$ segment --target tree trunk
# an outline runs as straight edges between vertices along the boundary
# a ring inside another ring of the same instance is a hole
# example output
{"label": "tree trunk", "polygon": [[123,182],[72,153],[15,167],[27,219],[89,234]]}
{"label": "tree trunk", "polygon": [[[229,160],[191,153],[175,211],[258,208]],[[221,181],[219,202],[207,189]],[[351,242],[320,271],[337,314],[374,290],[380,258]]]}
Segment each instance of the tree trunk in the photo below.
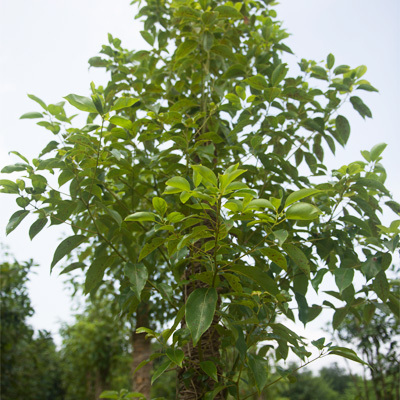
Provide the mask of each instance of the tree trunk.
{"label": "tree trunk", "polygon": [[[132,368],[132,373],[142,361],[147,360],[151,354],[151,345],[150,341],[145,339],[146,333],[140,333],[132,332],[133,357]],[[133,376],[133,390],[142,393],[148,400],[150,399],[151,385],[151,378],[152,363],[148,363],[136,372]],[[141,304],[136,311],[136,327],[149,327],[148,308],[148,304]]]}
{"label": "tree trunk", "polygon": [[[201,370],[199,365],[201,361],[206,361],[208,360],[216,362],[218,375],[221,376],[221,370],[218,366],[218,361],[220,357],[220,342],[219,335],[215,327],[218,323],[219,319],[216,314],[212,323],[209,329],[204,333],[197,346],[193,348],[193,342],[191,341],[185,346],[184,350],[185,356],[189,359],[184,363],[183,368],[178,370],[177,399],[184,400],[195,400],[202,399],[205,393],[214,389],[217,383],[209,377],[205,379],[197,379],[201,375],[205,375]],[[200,281],[196,281],[196,285],[192,282],[185,286],[183,295],[183,299],[186,305],[188,296],[197,288],[206,287],[208,286]],[[191,275],[199,273],[203,271],[201,263],[194,263],[185,270],[183,279],[188,280]],[[225,393],[221,392],[214,397],[215,400],[222,400],[226,398]],[[186,327],[186,323],[184,319],[181,324],[182,328]],[[219,308],[220,301],[218,298],[217,309]]]}

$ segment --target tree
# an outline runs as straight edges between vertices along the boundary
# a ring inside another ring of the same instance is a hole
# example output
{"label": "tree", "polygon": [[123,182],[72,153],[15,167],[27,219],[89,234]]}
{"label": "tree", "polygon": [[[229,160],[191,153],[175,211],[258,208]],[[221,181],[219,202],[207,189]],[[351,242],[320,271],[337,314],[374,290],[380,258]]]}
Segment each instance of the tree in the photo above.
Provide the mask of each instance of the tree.
{"label": "tree", "polygon": [[39,399],[61,399],[63,395],[61,384],[61,370],[60,361],[51,335],[45,331],[39,331],[35,336],[33,330],[27,323],[26,319],[34,313],[27,291],[26,285],[30,271],[33,265],[32,261],[21,263],[7,260],[9,254],[5,253],[6,259],[2,259],[0,265],[1,330],[0,334],[1,352],[1,394],[3,400],[22,399],[30,400]]}
{"label": "tree", "polygon": [[[380,304],[374,299],[370,299],[364,306],[363,313],[353,313],[347,316],[344,322],[337,331],[337,335],[340,340],[347,343],[353,343],[358,350],[361,356],[369,366],[371,368],[364,375],[364,383],[363,388],[359,388],[359,392],[362,399],[391,400],[400,399],[400,366],[399,362],[400,352],[399,340],[400,336],[400,330],[399,323],[393,315],[389,315],[384,305]],[[389,282],[397,293],[399,288],[398,280],[390,280]],[[371,374],[372,388],[368,383],[369,379],[368,372]],[[365,288],[367,294],[371,288]]]}
{"label": "tree", "polygon": [[[350,134],[350,124],[337,110],[347,100],[363,118],[373,116],[357,92],[377,90],[362,78],[367,67],[335,66],[334,56],[329,53],[325,65],[302,59],[299,65],[303,75],[290,75],[282,54],[292,52],[283,42],[287,34],[276,19],[273,2],[168,1],[148,0],[137,15],[145,20],[142,35],[152,48],[148,51],[132,51],[122,48],[120,40],[109,35],[109,44],[102,47],[102,56],[89,59],[91,66],[105,68],[112,74],[106,88],[91,84],[92,96],[66,95],[67,102],[87,115],[87,124],[75,128],[62,103],[48,105],[34,95],[28,95],[41,106],[42,112],[25,113],[22,118],[40,118],[38,123],[57,136],[31,164],[23,155],[16,153],[24,162],[3,168],[3,172],[25,171],[25,179],[1,181],[4,192],[18,194],[19,211],[12,215],[7,230],[10,234],[31,211],[39,216],[29,230],[32,238],[48,224],[70,223],[74,234],[61,242],[55,252],[51,268],[75,250],[74,262],[63,271],[85,270],[85,292],[94,295],[104,281],[113,284],[124,314],[136,313],[137,332],[157,341],[163,349],[151,355],[141,366],[159,358],[152,382],[167,371],[177,371],[177,399],[240,398],[244,376],[259,393],[268,384],[268,356],[286,360],[290,349],[305,362],[310,355],[304,340],[280,322],[284,317],[295,320],[294,309],[303,325],[317,317],[323,307],[308,304],[306,295],[310,282],[317,291],[325,275],[333,275],[339,291],[330,293],[341,302],[341,307],[325,301],[325,305],[334,309],[333,327],[338,327],[348,313],[363,307],[366,299],[358,297],[352,282],[355,276],[365,276],[389,312],[398,313],[399,294],[389,289],[385,272],[399,243],[399,221],[385,228],[378,218],[384,202],[398,215],[400,205],[392,200],[384,184],[386,173],[380,162],[385,143],[362,153],[364,160],[340,167],[330,175],[323,161],[326,147],[334,153],[337,144],[344,146]],[[325,343],[323,338],[313,343],[320,355],[336,354],[361,362],[352,350]],[[59,186],[70,185],[65,189],[55,189],[48,179],[48,173],[55,173]]]}
{"label": "tree", "polygon": [[103,391],[110,388],[119,389],[129,387],[129,368],[131,360],[129,345],[129,331],[124,321],[116,317],[112,312],[112,303],[106,298],[95,298],[92,304],[88,304],[84,312],[76,316],[76,320],[73,324],[63,326],[61,333],[63,340],[61,354],[63,369],[63,382],[65,390],[65,400],[72,399],[78,400],[97,399]]}

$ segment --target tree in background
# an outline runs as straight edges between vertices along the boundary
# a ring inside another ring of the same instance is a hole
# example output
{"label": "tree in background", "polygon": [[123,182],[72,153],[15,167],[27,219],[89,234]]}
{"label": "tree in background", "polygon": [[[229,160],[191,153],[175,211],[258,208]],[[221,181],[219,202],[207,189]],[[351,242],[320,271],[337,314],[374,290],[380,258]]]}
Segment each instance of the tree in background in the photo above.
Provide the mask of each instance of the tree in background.
{"label": "tree in background", "polygon": [[[400,330],[399,321],[392,315],[388,311],[385,304],[379,304],[373,297],[365,306],[362,314],[358,313],[353,313],[347,316],[344,322],[338,329],[337,334],[340,340],[347,343],[351,343],[357,348],[360,355],[368,364],[370,368],[364,373],[364,383],[362,387],[358,387],[358,392],[361,399],[366,400],[400,400]],[[395,290],[399,291],[399,280],[390,280]],[[368,293],[371,290],[367,287],[363,289]],[[394,271],[397,276],[399,271]]]}
{"label": "tree in background", "polygon": [[130,386],[130,372],[131,356],[129,330],[124,321],[111,312],[113,304],[105,297],[101,298],[97,297],[92,302],[87,304],[85,310],[76,316],[76,321],[72,324],[63,326],[61,332],[63,343],[60,351],[63,369],[63,381],[65,392],[65,400],[97,400],[102,392],[111,388],[119,390]]}
{"label": "tree in background", "polygon": [[[3,259],[0,264],[1,312],[0,328],[1,360],[1,399],[6,400],[24,399],[29,400],[43,399],[47,400],[63,398],[63,391],[61,387],[61,367],[59,358],[51,335],[45,331],[39,331],[36,336],[33,330],[27,323],[27,318],[33,315],[33,310],[27,290],[28,275],[33,265],[32,261],[20,263]],[[5,259],[9,254],[5,253]]]}
{"label": "tree in background", "polygon": [[[347,100],[363,118],[373,116],[357,93],[377,90],[363,78],[367,67],[336,66],[332,53],[323,64],[301,59],[300,73],[290,74],[284,59],[291,51],[283,42],[287,35],[276,18],[273,2],[171,1],[147,0],[137,15],[145,20],[142,35],[152,49],[137,52],[122,48],[121,41],[109,34],[109,44],[103,46],[101,57],[93,57],[89,64],[109,70],[111,78],[104,88],[91,84],[92,97],[70,94],[64,99],[87,116],[86,125],[75,127],[64,109],[64,102],[48,105],[36,96],[29,95],[43,110],[25,114],[22,118],[37,118],[55,137],[32,163],[16,151],[23,162],[3,168],[3,173],[23,171],[21,179],[0,181],[4,192],[17,194],[20,208],[10,219],[6,233],[13,231],[29,213],[34,213],[38,218],[28,231],[33,239],[46,225],[69,224],[74,234],[62,241],[56,249],[50,269],[75,250],[66,272],[82,269],[85,275],[85,292],[94,296],[105,283],[111,284],[123,312],[136,319],[136,333],[159,343],[158,349],[135,369],[135,378],[154,361],[157,365],[151,383],[167,372],[177,374],[177,399],[244,399],[243,390],[250,385],[259,394],[270,382],[267,358],[286,359],[291,351],[305,364],[311,355],[304,340],[280,322],[286,318],[296,320],[294,309],[303,325],[317,317],[323,305],[308,304],[307,293],[310,283],[317,291],[325,276],[334,276],[338,290],[329,292],[341,305],[324,302],[334,310],[333,325],[336,329],[349,313],[361,311],[368,302],[353,286],[354,276],[365,277],[388,313],[398,313],[399,294],[388,284],[386,273],[399,242],[399,221],[385,228],[379,218],[384,203],[398,215],[400,205],[392,200],[384,184],[386,173],[380,162],[385,143],[362,152],[363,160],[339,167],[331,174],[323,163],[326,149],[334,153],[337,145],[345,146],[351,132],[348,120],[337,111]],[[333,353],[361,362],[351,349],[335,346],[322,338],[312,343],[319,358]],[[59,188],[50,183],[50,173],[57,177]],[[287,372],[280,379],[290,379]]]}

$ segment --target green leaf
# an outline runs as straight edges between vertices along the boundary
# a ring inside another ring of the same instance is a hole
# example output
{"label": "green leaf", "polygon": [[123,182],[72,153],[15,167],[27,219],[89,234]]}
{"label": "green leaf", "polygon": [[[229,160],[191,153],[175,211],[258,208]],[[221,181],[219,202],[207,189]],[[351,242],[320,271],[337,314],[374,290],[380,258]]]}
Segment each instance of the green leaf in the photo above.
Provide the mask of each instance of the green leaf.
{"label": "green leaf", "polygon": [[290,194],[287,198],[285,203],[285,207],[287,207],[293,203],[307,197],[320,192],[322,191],[317,189],[304,188],[294,192]]}
{"label": "green leaf", "polygon": [[188,181],[185,178],[177,176],[168,180],[166,183],[167,186],[170,186],[183,191],[190,191],[190,185]]}
{"label": "green leaf", "polygon": [[327,67],[328,69],[332,69],[332,66],[333,68],[335,62],[335,58],[334,55],[330,53],[327,57]]}
{"label": "green leaf", "polygon": [[186,40],[186,41],[180,44],[177,49],[175,55],[176,60],[178,60],[185,57],[196,49],[198,45],[197,41],[191,40]]}
{"label": "green leaf", "polygon": [[372,118],[372,114],[370,110],[363,102],[360,98],[356,96],[352,96],[351,98],[350,96],[350,101],[353,106],[353,107],[365,120],[365,116],[366,117]]}
{"label": "green leaf", "polygon": [[349,138],[350,134],[350,125],[348,121],[344,116],[340,115],[339,114],[336,118],[335,123],[337,132],[340,139],[340,143],[344,145],[346,144]]}
{"label": "green leaf", "polygon": [[274,70],[271,77],[271,83],[273,87],[276,87],[285,77],[288,71],[287,67],[286,69],[286,64],[282,63],[278,65]]}
{"label": "green leaf", "polygon": [[165,200],[159,197],[154,197],[152,200],[152,202],[153,206],[158,213],[162,216],[164,215],[167,210],[167,204]]}
{"label": "green leaf", "polygon": [[363,83],[365,84],[361,84],[356,88],[359,90],[365,90],[371,92],[379,92],[376,88],[369,84],[367,84]]}
{"label": "green leaf", "polygon": [[201,369],[211,378],[215,381],[218,382],[217,369],[213,361],[201,361],[200,364]]}
{"label": "green leaf", "polygon": [[340,308],[336,309],[335,314],[334,312],[332,324],[333,329],[338,329],[339,326],[343,323],[344,319],[348,313],[348,308],[346,307],[342,308]]}
{"label": "green leaf", "polygon": [[235,7],[230,6],[226,5],[220,5],[222,6],[218,6],[213,10],[218,12],[218,18],[226,19],[227,18],[231,18],[236,19],[243,18],[240,12],[237,11]]}
{"label": "green leaf", "polygon": [[68,96],[64,97],[71,105],[78,109],[82,111],[98,114],[98,112],[91,98],[73,94],[69,94]]}
{"label": "green leaf", "polygon": [[264,248],[260,249],[261,253],[266,256],[273,262],[286,271],[287,269],[287,262],[285,257],[278,251],[272,248],[268,247],[269,248]]}
{"label": "green leaf", "polygon": [[6,235],[7,235],[13,231],[29,213],[29,211],[25,210],[18,210],[20,211],[16,211],[11,217],[6,227]]}
{"label": "green leaf", "polygon": [[264,76],[258,74],[258,75],[253,76],[246,79],[245,80],[246,84],[247,83],[253,88],[261,91],[269,88],[269,86]]}
{"label": "green leaf", "polygon": [[281,94],[281,89],[279,88],[273,87],[265,90],[264,94],[264,98],[270,103]]}
{"label": "green leaf", "polygon": [[379,272],[375,277],[372,284],[372,288],[378,296],[383,302],[386,302],[390,293],[390,286],[387,279],[386,275],[384,271],[379,271]]}
{"label": "green leaf", "polygon": [[133,290],[136,297],[140,300],[141,293],[147,281],[148,277],[148,272],[146,267],[142,264],[137,264],[127,263],[125,267],[124,272],[125,276],[127,276],[130,281]]}
{"label": "green leaf", "polygon": [[155,221],[155,214],[151,212],[137,212],[133,214],[132,214],[125,218],[125,221],[137,221],[141,222],[150,221]]}
{"label": "green leaf", "polygon": [[154,238],[150,243],[146,243],[142,249],[139,256],[138,260],[139,262],[144,258],[151,253],[165,242],[167,240],[164,238]]}
{"label": "green leaf", "polygon": [[119,115],[118,116],[114,116],[109,119],[110,123],[123,128],[130,130],[132,130],[133,126],[133,123],[127,118],[126,118]]}
{"label": "green leaf", "polygon": [[132,98],[128,97],[121,97],[116,100],[114,104],[111,108],[111,111],[117,111],[126,108],[130,107],[139,101],[139,99]]}
{"label": "green leaf", "polygon": [[44,228],[48,221],[48,219],[46,218],[40,218],[34,222],[31,226],[29,230],[29,236],[31,240]]}
{"label": "green leaf", "polygon": [[356,353],[352,350],[344,347],[334,346],[332,347],[331,347],[328,354],[337,355],[368,366],[368,364],[359,358]]}
{"label": "green leaf", "polygon": [[192,169],[199,173],[200,174],[202,178],[202,183],[207,182],[211,184],[216,187],[217,187],[218,183],[217,178],[213,171],[207,167],[206,167],[202,165],[192,165]]}
{"label": "green leaf", "polygon": [[387,144],[385,143],[379,143],[372,148],[370,152],[370,157],[371,161],[378,161],[378,159],[387,146]]}
{"label": "green leaf", "polygon": [[45,103],[39,98],[34,95],[30,94],[28,94],[28,97],[39,104],[43,109],[47,110],[47,107]]}
{"label": "green leaf", "polygon": [[26,169],[30,167],[28,164],[19,163],[15,163],[17,164],[5,166],[1,171],[1,173],[10,173],[15,172],[28,170]]}
{"label": "green leaf", "polygon": [[184,353],[181,349],[169,348],[166,350],[166,354],[169,359],[177,365],[181,367],[182,369],[182,362],[184,358]]}
{"label": "green leaf", "polygon": [[149,31],[140,31],[140,33],[144,40],[151,46],[155,45],[154,44],[155,39],[154,38]]}
{"label": "green leaf", "polygon": [[292,244],[284,244],[282,247],[294,262],[303,272],[309,279],[310,277],[310,268],[307,257],[305,255],[302,250]]}
{"label": "green leaf", "polygon": [[194,290],[189,296],[185,308],[185,316],[187,325],[191,333],[194,347],[196,346],[202,335],[211,325],[215,313],[218,296],[217,292],[215,288],[202,288]]}
{"label": "green leaf", "polygon": [[285,230],[282,229],[278,230],[273,232],[273,233],[275,237],[278,241],[280,246],[282,246],[284,242],[285,242],[288,237],[288,232]]}
{"label": "green leaf", "polygon": [[205,31],[203,35],[203,39],[202,41],[204,50],[208,52],[211,48],[213,46],[214,40],[214,36],[211,32],[207,31]]}
{"label": "green leaf", "polygon": [[349,286],[350,286],[353,281],[354,277],[354,270],[351,268],[339,268],[334,271],[335,280],[336,284],[340,291],[341,292]]}
{"label": "green leaf", "polygon": [[76,269],[82,269],[86,267],[86,265],[84,263],[80,262],[76,262],[72,263],[61,271],[59,275],[61,275],[67,273]]}
{"label": "green leaf", "polygon": [[86,273],[85,286],[85,294],[89,293],[93,290],[97,288],[98,285],[102,282],[105,271],[108,267],[112,265],[116,258],[114,255],[108,256],[101,255],[93,261]]}
{"label": "green leaf", "polygon": [[267,382],[267,361],[259,357],[249,354],[248,357],[248,362],[250,370],[254,378],[258,392],[259,393],[261,393]]}
{"label": "green leaf", "polygon": [[65,256],[69,254],[78,246],[87,240],[86,236],[80,235],[75,235],[67,238],[62,241],[57,248],[54,254],[53,259],[51,265],[51,271],[55,265]]}
{"label": "green leaf", "polygon": [[318,218],[321,212],[317,207],[311,204],[302,202],[298,202],[290,206],[286,211],[286,219],[303,220],[310,220]]}
{"label": "green leaf", "polygon": [[268,274],[256,267],[236,265],[228,268],[231,271],[236,272],[247,277],[251,279],[256,283],[263,289],[272,295],[276,295],[280,292],[275,280],[271,278]]}
{"label": "green leaf", "polygon": [[0,192],[4,193],[15,194],[19,194],[19,186],[14,182],[10,180],[8,180],[2,179],[4,180],[0,180],[0,186],[3,186],[3,189],[0,190]]}
{"label": "green leaf", "polygon": [[43,114],[42,114],[38,112],[29,112],[24,114],[19,118],[22,119],[30,119],[43,118]]}
{"label": "green leaf", "polygon": [[172,363],[169,359],[166,359],[155,371],[152,377],[151,381],[151,385],[167,370]]}

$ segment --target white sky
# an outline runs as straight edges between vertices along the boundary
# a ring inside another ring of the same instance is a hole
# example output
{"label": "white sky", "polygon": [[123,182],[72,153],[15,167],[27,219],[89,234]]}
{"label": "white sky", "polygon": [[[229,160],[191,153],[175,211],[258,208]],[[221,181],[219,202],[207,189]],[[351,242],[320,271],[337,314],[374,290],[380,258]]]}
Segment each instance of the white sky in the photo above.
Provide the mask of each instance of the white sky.
{"label": "white sky", "polygon": [[[69,93],[88,95],[90,81],[100,84],[106,82],[106,76],[97,69],[88,70],[87,60],[95,55],[107,41],[107,32],[121,39],[123,46],[137,50],[147,46],[138,32],[143,28],[134,18],[134,8],[125,0],[2,0],[0,5],[0,167],[20,161],[14,156],[8,156],[8,151],[17,150],[31,160],[52,138],[52,133],[35,125],[35,120],[19,120],[20,115],[29,111],[40,111],[38,105],[26,97],[27,93],[34,94],[48,103],[56,103]],[[352,133],[346,150],[338,149],[336,159],[328,155],[327,160],[329,168],[337,168],[346,163],[361,159],[360,150],[369,149],[376,143],[387,142],[383,163],[388,173],[387,186],[398,202],[400,198],[400,181],[398,177],[399,134],[398,130],[399,102],[400,29],[400,2],[396,0],[383,0],[379,2],[368,0],[285,0],[277,7],[278,18],[284,21],[284,26],[292,35],[286,42],[297,55],[291,59],[293,65],[302,58],[323,61],[330,52],[336,56],[336,65],[347,64],[353,67],[363,64],[368,65],[368,73],[363,77],[380,90],[379,94],[362,91],[357,93],[371,109],[374,118],[365,121],[348,105],[341,112],[351,121]],[[28,228],[35,218],[27,219],[6,238],[5,227],[11,214],[18,209],[14,196],[0,194],[0,242],[6,243],[18,260],[34,259],[40,265],[30,283],[30,293],[36,313],[31,322],[36,329],[47,329],[56,334],[60,321],[71,320],[70,299],[63,289],[62,280],[55,271],[50,277],[49,266],[56,246],[63,233],[62,229],[53,227],[43,231],[31,242],[28,236]],[[322,335],[314,323],[306,334],[314,339]]]}

